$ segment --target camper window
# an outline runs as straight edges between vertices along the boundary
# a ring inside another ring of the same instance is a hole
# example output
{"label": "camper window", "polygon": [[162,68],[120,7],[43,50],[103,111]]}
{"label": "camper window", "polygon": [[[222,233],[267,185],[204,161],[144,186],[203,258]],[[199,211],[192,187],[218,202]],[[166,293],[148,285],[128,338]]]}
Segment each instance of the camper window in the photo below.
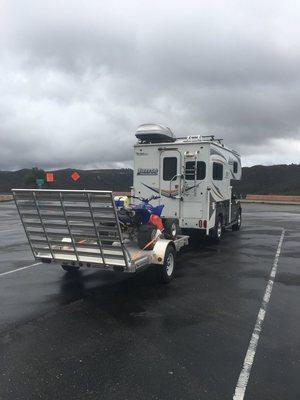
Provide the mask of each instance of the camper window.
{"label": "camper window", "polygon": [[[195,178],[195,162],[193,161],[187,161],[185,165],[185,179],[188,180],[194,180]],[[206,163],[202,161],[197,161],[197,167],[196,176],[196,180],[201,180],[205,179],[206,173]]]}
{"label": "camper window", "polygon": [[213,164],[213,180],[222,180],[223,178],[223,165],[219,163],[215,162]]}
{"label": "camper window", "polygon": [[235,160],[233,163],[233,172],[236,173],[238,172],[238,164]]}
{"label": "camper window", "polygon": [[177,174],[177,158],[175,157],[165,157],[163,160],[163,180],[165,181],[169,181],[173,179]]}

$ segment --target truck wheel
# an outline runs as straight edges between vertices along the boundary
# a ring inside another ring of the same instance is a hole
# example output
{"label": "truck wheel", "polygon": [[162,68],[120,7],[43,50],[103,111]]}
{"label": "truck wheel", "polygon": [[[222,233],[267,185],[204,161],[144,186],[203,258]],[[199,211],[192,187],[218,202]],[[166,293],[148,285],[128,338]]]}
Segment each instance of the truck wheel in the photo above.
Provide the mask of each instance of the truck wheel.
{"label": "truck wheel", "polygon": [[75,274],[79,271],[79,267],[67,265],[61,265],[62,269],[69,273],[73,273]]}
{"label": "truck wheel", "polygon": [[179,225],[178,220],[174,219],[165,219],[164,222],[165,233],[165,237],[172,240],[176,239],[179,233]]}
{"label": "truck wheel", "polygon": [[166,284],[170,282],[173,279],[174,275],[175,268],[176,262],[176,252],[173,246],[169,245],[166,250],[164,260],[164,264],[162,265],[157,265],[158,273],[159,277],[159,281]]}
{"label": "truck wheel", "polygon": [[241,210],[239,210],[238,213],[236,223],[232,225],[232,230],[235,231],[236,231],[240,230],[242,222]]}
{"label": "truck wheel", "polygon": [[154,244],[150,242],[154,239],[157,230],[155,226],[151,224],[144,224],[146,225],[141,225],[138,230],[137,235],[138,245],[141,249],[150,250],[153,248]]}
{"label": "truck wheel", "polygon": [[215,226],[212,230],[210,236],[213,241],[218,242],[221,240],[222,235],[223,231],[222,226],[222,217],[220,216],[218,216]]}

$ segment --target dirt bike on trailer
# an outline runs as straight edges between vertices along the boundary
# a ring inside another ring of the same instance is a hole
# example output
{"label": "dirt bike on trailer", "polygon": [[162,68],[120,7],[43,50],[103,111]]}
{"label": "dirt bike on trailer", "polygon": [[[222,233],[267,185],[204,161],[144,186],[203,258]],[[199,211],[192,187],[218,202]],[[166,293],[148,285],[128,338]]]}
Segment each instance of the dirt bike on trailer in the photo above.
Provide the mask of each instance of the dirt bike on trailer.
{"label": "dirt bike on trailer", "polygon": [[[122,232],[130,239],[137,242],[140,248],[144,250],[153,248],[155,242],[159,237],[173,240],[177,238],[179,231],[178,221],[174,219],[161,218],[161,214],[165,205],[152,206],[151,201],[158,199],[162,197],[153,195],[152,197],[146,198],[135,196],[119,196],[115,197],[115,204],[118,209],[117,213]],[[128,204],[129,199],[135,199],[139,201],[137,204]]]}
{"label": "dirt bike on trailer", "polygon": [[162,282],[167,283],[173,278],[176,262],[176,254],[182,247],[188,244],[188,236],[178,234],[175,224],[170,220],[166,220],[160,217],[159,206],[155,207],[151,205],[152,198],[145,199],[139,198],[140,203],[133,205],[117,205],[111,191],[66,190],[34,189],[12,189],[13,194],[17,209],[33,254],[36,260],[46,263],[59,263],[69,273],[76,272],[80,268],[93,268],[130,273],[134,273],[155,264],[159,278]]}

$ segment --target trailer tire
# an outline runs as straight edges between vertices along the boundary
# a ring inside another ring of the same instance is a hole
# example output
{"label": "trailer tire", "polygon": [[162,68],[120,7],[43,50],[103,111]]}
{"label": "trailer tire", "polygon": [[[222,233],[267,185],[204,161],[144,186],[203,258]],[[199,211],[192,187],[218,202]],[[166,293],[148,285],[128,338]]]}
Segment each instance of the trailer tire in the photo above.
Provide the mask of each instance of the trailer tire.
{"label": "trailer tire", "polygon": [[215,227],[211,230],[210,237],[213,241],[217,243],[221,241],[223,230],[222,221],[222,217],[223,216],[219,215],[216,220]]}
{"label": "trailer tire", "polygon": [[174,219],[166,219],[163,221],[165,232],[165,237],[172,240],[176,239],[179,233],[179,224],[178,220]]}
{"label": "trailer tire", "polygon": [[157,265],[159,282],[160,281],[162,283],[167,284],[173,279],[176,263],[176,252],[173,246],[169,245],[166,249],[165,254],[164,261],[163,265]]}
{"label": "trailer tire", "polygon": [[236,223],[232,225],[232,229],[233,231],[237,231],[240,230],[242,222],[242,219],[241,210],[239,209],[237,217]]}
{"label": "trailer tire", "polygon": [[[140,226],[137,233],[138,246],[142,249],[144,249],[146,245],[152,241],[154,239],[157,229],[154,225],[150,224],[146,224]],[[153,243],[148,246],[145,250],[149,250],[153,249],[154,245],[154,243]]]}
{"label": "trailer tire", "polygon": [[61,265],[62,269],[67,272],[70,273],[76,274],[79,270],[79,267],[75,266],[65,265]]}

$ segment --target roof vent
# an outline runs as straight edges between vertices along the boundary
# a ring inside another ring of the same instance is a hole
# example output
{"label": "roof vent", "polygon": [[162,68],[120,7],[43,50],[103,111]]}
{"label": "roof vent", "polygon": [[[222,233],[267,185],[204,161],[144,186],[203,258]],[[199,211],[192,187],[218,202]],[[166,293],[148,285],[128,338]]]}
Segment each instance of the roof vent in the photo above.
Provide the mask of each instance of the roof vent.
{"label": "roof vent", "polygon": [[135,135],[138,139],[144,143],[156,143],[169,142],[173,142],[176,140],[173,133],[169,128],[159,124],[144,124],[139,126],[135,134]]}

